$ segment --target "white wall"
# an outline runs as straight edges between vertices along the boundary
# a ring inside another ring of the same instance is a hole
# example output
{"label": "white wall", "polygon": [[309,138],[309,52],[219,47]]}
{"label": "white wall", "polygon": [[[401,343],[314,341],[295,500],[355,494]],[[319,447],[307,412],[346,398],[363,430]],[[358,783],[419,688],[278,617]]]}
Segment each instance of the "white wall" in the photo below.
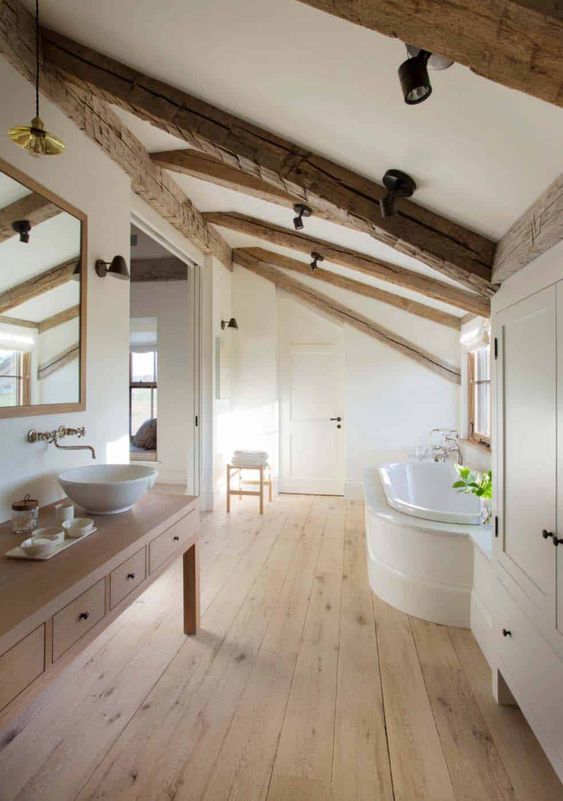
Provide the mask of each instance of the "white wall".
{"label": "white wall", "polygon": [[157,317],[158,365],[158,407],[157,418],[158,434],[157,451],[159,466],[159,482],[185,485],[187,481],[188,458],[192,447],[192,399],[193,389],[190,368],[188,347],[190,334],[188,324],[188,281],[131,282],[131,317]]}
{"label": "white wall", "polygon": [[[52,104],[42,98],[42,116],[48,129],[58,134],[66,144],[66,152],[60,156],[34,160],[10,142],[5,135],[0,136],[0,157],[21,170],[88,214],[87,391],[87,410],[82,413],[50,415],[0,420],[0,519],[8,519],[12,501],[29,491],[44,504],[63,495],[55,475],[65,468],[89,463],[91,459],[88,451],[66,452],[42,444],[28,445],[25,440],[28,429],[52,430],[62,423],[73,426],[85,425],[87,430],[86,443],[96,446],[99,462],[128,461],[128,339],[129,285],[125,282],[97,278],[92,265],[97,257],[107,259],[117,254],[127,255],[129,251],[130,192],[128,177],[92,143]],[[3,89],[0,107],[0,130],[28,121],[33,109],[33,88],[8,65],[0,59],[0,85]]]}
{"label": "white wall", "polygon": [[[215,343],[217,336],[230,340],[231,350],[233,358],[239,331],[231,329],[221,329],[221,320],[228,320],[233,316],[232,309],[232,273],[228,270],[216,259],[212,257],[212,303],[211,334],[213,381],[213,474],[212,478],[214,505],[225,490],[225,467],[231,456],[231,441],[230,437],[232,414],[232,398],[217,398],[217,379],[215,359]],[[231,381],[231,388],[235,383]]]}
{"label": "white wall", "polygon": [[[390,460],[411,456],[417,440],[423,439],[433,427],[459,427],[459,387],[398,352],[348,326],[344,326],[346,374],[344,420],[347,460],[346,495],[360,497],[363,469]],[[277,455],[278,427],[277,400],[277,292],[272,284],[242,268],[235,267],[233,284],[233,312],[239,321],[236,388],[233,406],[233,420],[248,439],[248,447],[261,447]],[[323,285],[323,292],[455,364],[459,364],[459,335],[456,331],[366,298]],[[312,310],[292,300],[302,315],[316,315]]]}

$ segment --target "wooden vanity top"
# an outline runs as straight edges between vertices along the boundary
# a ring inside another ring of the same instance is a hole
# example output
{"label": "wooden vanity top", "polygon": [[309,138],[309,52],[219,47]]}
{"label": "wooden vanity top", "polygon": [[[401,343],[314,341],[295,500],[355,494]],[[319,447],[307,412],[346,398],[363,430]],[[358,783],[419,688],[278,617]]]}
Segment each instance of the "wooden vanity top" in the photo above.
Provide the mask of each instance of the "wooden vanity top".
{"label": "wooden vanity top", "polygon": [[[197,510],[197,498],[185,495],[163,494],[152,491],[146,494],[130,511],[115,515],[99,516],[82,513],[76,508],[76,516],[88,516],[95,520],[96,532],[47,561],[16,560],[7,558],[3,555],[18,545],[26,537],[11,534],[9,522],[0,526],[0,652],[62,605],[68,602],[161,533],[187,515]],[[40,509],[39,526],[55,526],[55,503]]]}

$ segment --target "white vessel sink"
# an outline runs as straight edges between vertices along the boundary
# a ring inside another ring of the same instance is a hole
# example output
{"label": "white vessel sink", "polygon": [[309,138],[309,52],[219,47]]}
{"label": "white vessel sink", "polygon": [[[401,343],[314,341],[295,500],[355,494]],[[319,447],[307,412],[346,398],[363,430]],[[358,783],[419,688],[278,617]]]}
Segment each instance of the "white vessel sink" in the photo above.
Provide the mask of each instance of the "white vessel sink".
{"label": "white vessel sink", "polygon": [[148,466],[131,464],[121,465],[92,465],[66,470],[58,476],[59,483],[69,498],[88,512],[100,515],[120,513],[129,510],[154,484],[159,471]]}

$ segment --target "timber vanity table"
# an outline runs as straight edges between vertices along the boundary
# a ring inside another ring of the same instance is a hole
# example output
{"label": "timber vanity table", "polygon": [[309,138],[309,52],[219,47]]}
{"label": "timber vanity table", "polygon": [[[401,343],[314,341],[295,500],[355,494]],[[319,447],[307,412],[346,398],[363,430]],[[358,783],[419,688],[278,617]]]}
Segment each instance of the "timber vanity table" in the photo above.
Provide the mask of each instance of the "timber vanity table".
{"label": "timber vanity table", "polygon": [[[0,526],[0,730],[45,688],[53,676],[66,665],[145,590],[176,558],[183,554],[183,625],[185,634],[195,634],[199,625],[199,568],[198,559],[199,515],[196,497],[148,492],[131,510],[118,515],[93,516],[97,531],[47,561],[15,560],[3,556],[25,538],[14,536],[7,524]],[[40,526],[54,525],[54,503],[40,510]]]}

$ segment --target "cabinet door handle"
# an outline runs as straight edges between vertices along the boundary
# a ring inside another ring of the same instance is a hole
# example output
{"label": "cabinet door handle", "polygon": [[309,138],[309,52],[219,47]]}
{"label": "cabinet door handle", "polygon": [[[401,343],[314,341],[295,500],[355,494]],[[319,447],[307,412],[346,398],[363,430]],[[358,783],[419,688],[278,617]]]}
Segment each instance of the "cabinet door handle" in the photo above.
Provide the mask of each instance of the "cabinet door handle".
{"label": "cabinet door handle", "polygon": [[332,417],[331,416],[330,421],[335,421],[340,423],[342,420],[341,416],[337,416],[339,417]]}
{"label": "cabinet door handle", "polygon": [[563,545],[563,538],[558,538],[554,535],[552,540],[555,547],[556,547],[561,544]]}
{"label": "cabinet door handle", "polygon": [[503,627],[502,632],[503,637],[510,637],[512,636],[512,632],[509,630]]}
{"label": "cabinet door handle", "polygon": [[79,615],[79,620],[86,620],[89,618],[90,614],[89,612],[81,612]]}
{"label": "cabinet door handle", "polygon": [[131,572],[127,574],[127,579],[130,580],[135,578],[135,573],[133,572]]}
{"label": "cabinet door handle", "polygon": [[547,539],[551,537],[554,537],[553,532],[547,531],[549,530],[544,529],[542,532],[542,537],[545,539]]}
{"label": "cabinet door handle", "polygon": [[173,541],[179,541],[179,539],[180,539],[178,535],[174,535],[173,537]]}

